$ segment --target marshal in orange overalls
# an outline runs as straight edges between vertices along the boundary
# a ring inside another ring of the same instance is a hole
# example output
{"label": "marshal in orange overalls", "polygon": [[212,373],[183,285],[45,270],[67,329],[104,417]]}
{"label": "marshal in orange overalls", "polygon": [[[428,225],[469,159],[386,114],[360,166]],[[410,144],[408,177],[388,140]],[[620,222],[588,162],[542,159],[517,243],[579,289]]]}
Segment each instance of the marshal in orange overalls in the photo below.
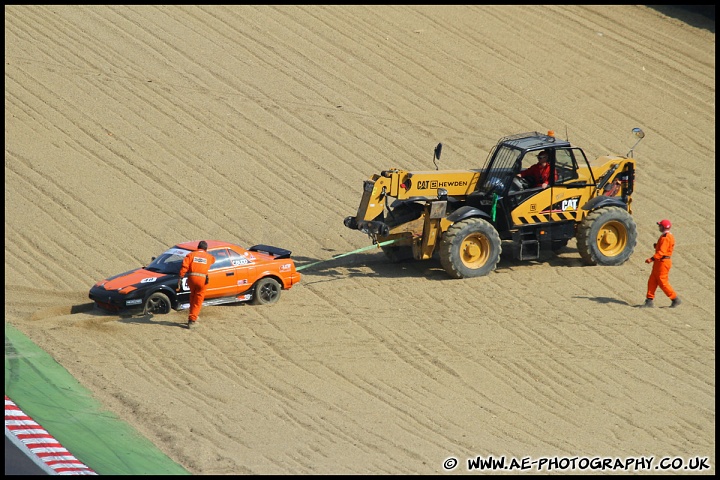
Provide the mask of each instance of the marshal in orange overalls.
{"label": "marshal in orange overalls", "polygon": [[205,297],[206,283],[207,275],[211,265],[215,262],[215,258],[204,249],[202,247],[204,242],[200,242],[199,249],[190,253],[183,259],[183,263],[179,274],[181,283],[183,277],[187,276],[187,281],[190,292],[190,306],[188,320],[188,326],[197,321]]}
{"label": "marshal in orange overalls", "polygon": [[666,230],[660,237],[658,241],[655,245],[655,254],[647,260],[654,262],[653,263],[652,271],[648,281],[648,286],[646,298],[652,301],[655,297],[655,293],[658,287],[672,300],[677,299],[677,294],[671,286],[669,282],[669,272],[672,266],[672,262],[671,258],[674,250],[675,242],[673,234]]}

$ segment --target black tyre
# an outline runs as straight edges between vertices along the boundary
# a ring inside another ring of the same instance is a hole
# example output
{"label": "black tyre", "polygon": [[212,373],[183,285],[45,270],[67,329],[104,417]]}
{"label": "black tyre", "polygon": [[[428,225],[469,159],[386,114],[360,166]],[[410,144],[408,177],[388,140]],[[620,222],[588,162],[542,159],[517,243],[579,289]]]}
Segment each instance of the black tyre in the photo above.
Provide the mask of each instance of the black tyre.
{"label": "black tyre", "polygon": [[[406,203],[398,206],[388,213],[384,223],[391,228],[409,222],[418,218],[423,214],[424,206],[416,203]],[[401,262],[407,260],[413,259],[413,255],[412,246],[404,245],[398,246],[393,244],[380,247],[390,262],[395,263]]]}
{"label": "black tyre", "polygon": [[479,218],[470,218],[454,224],[444,233],[440,245],[440,261],[442,266],[451,277],[460,278],[477,277],[487,275],[495,269],[502,252],[502,244],[497,230],[486,220]]}
{"label": "black tyre", "polygon": [[587,215],[578,227],[577,236],[577,244],[578,250],[585,264],[590,265],[617,266],[626,262],[632,254],[637,242],[637,227],[631,215],[625,210],[619,207],[605,207],[594,211]]}
{"label": "black tyre", "polygon": [[144,314],[166,314],[170,312],[171,308],[171,303],[167,295],[163,293],[159,292],[155,292],[148,297],[145,302],[144,307]]}
{"label": "black tyre", "polygon": [[255,292],[253,298],[252,303],[256,305],[267,305],[276,303],[280,297],[282,288],[279,282],[272,278],[267,277],[258,281],[255,287]]}

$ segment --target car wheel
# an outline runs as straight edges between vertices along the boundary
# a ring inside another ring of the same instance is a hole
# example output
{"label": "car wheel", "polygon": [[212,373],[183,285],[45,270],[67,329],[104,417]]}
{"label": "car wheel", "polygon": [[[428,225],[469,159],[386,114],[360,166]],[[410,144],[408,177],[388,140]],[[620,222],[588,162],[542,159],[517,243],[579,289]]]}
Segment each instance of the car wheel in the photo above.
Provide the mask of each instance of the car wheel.
{"label": "car wheel", "polygon": [[273,278],[266,277],[258,281],[255,287],[255,291],[252,303],[256,305],[267,305],[276,303],[280,297],[282,286]]}
{"label": "car wheel", "polygon": [[166,314],[170,312],[171,308],[171,304],[169,298],[163,293],[159,292],[155,292],[149,296],[145,302],[144,310],[144,314]]}

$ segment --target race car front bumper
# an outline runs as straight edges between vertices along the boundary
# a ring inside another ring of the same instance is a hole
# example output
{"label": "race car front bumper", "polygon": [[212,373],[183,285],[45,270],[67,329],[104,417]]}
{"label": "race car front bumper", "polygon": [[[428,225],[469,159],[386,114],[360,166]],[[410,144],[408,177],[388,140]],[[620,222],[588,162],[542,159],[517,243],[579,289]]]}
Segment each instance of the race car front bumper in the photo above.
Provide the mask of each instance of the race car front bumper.
{"label": "race car front bumper", "polygon": [[97,306],[103,310],[110,312],[121,312],[134,313],[143,311],[143,298],[132,294],[126,295],[121,294],[115,291],[109,291],[102,287],[92,287],[89,293],[89,298],[95,302]]}

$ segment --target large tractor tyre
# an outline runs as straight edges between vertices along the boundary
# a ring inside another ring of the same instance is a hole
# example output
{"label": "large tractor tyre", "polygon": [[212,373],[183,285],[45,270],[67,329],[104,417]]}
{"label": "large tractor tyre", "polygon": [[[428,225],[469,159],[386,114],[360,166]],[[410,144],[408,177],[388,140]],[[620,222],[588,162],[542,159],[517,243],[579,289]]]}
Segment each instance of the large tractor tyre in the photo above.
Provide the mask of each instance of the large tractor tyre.
{"label": "large tractor tyre", "polygon": [[605,207],[594,211],[587,215],[579,225],[577,233],[577,248],[585,264],[590,265],[617,266],[627,261],[632,254],[637,242],[637,227],[631,215],[625,210],[619,207]]}
{"label": "large tractor tyre", "polygon": [[[384,223],[391,228],[414,220],[418,218],[422,215],[424,209],[423,205],[416,203],[407,203],[399,206],[388,213]],[[380,247],[391,263],[396,263],[408,260],[413,259],[413,255],[412,246],[408,245],[403,245],[399,246],[392,244]]]}
{"label": "large tractor tyre", "polygon": [[441,265],[452,278],[462,278],[477,277],[487,275],[495,269],[502,252],[502,244],[497,230],[486,220],[478,218],[469,218],[454,224],[445,232],[442,238],[439,249]]}

